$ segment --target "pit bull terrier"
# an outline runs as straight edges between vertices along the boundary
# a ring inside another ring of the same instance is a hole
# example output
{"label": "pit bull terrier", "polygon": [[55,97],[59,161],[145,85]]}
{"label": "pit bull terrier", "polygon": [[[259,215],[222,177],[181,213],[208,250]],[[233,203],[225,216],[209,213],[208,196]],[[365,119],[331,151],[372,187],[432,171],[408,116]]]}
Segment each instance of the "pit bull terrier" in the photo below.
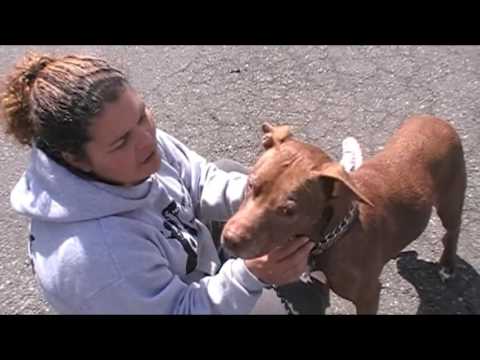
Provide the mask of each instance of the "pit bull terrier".
{"label": "pit bull terrier", "polygon": [[446,232],[442,239],[444,249],[439,262],[440,275],[445,279],[453,275],[466,185],[466,172],[462,146],[457,132],[445,121],[426,114],[407,119],[385,145],[383,151],[364,161],[358,170],[350,173],[318,147],[297,140],[291,135],[288,126],[263,125],[263,145],[266,150],[257,161],[250,173],[245,197],[238,211],[225,225],[222,235],[223,245],[234,255],[244,258],[261,256],[295,236],[308,236],[316,245],[310,257],[312,271],[319,270],[325,275],[327,286],[340,296],[354,303],[358,314],[375,314],[378,309],[381,285],[379,277],[385,264],[421,235],[427,225],[434,206]]}

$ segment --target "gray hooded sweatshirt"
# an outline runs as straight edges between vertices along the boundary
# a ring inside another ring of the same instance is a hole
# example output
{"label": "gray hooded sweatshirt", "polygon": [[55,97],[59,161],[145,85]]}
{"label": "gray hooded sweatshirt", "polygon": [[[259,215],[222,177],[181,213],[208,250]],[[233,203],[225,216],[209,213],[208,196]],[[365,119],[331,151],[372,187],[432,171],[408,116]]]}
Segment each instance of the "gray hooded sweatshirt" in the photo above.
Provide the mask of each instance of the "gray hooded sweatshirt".
{"label": "gray hooded sweatshirt", "polygon": [[229,259],[222,265],[210,234],[203,222],[227,220],[238,208],[246,182],[246,176],[235,172],[225,173],[163,131],[157,130],[157,145],[162,160],[159,170],[139,185],[127,187],[115,186],[78,177],[34,147],[32,151],[30,166],[11,192],[11,204],[15,210],[31,219],[29,250],[37,279],[49,304],[59,313],[82,314],[249,314],[266,285],[249,272],[242,259]]}

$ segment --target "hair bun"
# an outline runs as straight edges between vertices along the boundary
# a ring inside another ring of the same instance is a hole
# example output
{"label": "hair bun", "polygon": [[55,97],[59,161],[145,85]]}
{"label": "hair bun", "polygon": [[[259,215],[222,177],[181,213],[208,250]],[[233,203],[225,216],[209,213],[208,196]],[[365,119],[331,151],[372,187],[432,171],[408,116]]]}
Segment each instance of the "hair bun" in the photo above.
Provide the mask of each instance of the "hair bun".
{"label": "hair bun", "polygon": [[31,120],[29,115],[30,109],[30,93],[34,82],[37,78],[39,73],[49,64],[56,60],[48,55],[40,55],[33,53],[29,53],[16,65],[15,70],[9,76],[6,82],[4,92],[0,95],[1,111],[1,120],[6,120],[6,132],[14,135],[21,144],[31,145],[35,132],[34,125]]}
{"label": "hair bun", "polygon": [[30,54],[26,59],[23,65],[23,74],[24,82],[29,86],[34,82],[41,70],[42,70],[56,59],[44,55]]}

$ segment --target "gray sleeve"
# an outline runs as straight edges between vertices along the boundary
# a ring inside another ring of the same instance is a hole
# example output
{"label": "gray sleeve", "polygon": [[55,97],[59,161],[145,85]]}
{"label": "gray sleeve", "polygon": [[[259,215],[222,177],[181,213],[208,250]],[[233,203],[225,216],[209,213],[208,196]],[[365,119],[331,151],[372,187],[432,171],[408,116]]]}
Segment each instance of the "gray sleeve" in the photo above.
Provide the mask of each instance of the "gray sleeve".
{"label": "gray sleeve", "polygon": [[83,312],[91,314],[249,314],[254,307],[265,286],[249,272],[242,259],[231,259],[224,264],[217,275],[204,277],[198,282],[187,285],[171,272],[167,266],[160,261],[156,264],[152,264],[150,271],[135,272],[104,288],[89,297],[84,303]]}

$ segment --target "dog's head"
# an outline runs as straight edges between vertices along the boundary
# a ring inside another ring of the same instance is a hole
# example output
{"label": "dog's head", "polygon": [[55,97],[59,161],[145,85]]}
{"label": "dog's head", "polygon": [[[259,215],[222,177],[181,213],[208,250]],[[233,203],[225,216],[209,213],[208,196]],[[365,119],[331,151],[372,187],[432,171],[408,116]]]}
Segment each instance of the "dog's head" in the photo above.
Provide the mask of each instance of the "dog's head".
{"label": "dog's head", "polygon": [[274,127],[265,123],[262,127],[264,134],[262,141],[265,151],[258,160],[249,175],[245,197],[238,211],[225,225],[222,236],[222,241],[228,251],[241,258],[250,258],[263,255],[277,246],[285,243],[293,237],[304,235],[314,238],[331,216],[332,208],[339,199],[354,199],[370,203],[358,190],[340,164],[332,160],[327,154],[317,147],[295,140],[286,126]]}

